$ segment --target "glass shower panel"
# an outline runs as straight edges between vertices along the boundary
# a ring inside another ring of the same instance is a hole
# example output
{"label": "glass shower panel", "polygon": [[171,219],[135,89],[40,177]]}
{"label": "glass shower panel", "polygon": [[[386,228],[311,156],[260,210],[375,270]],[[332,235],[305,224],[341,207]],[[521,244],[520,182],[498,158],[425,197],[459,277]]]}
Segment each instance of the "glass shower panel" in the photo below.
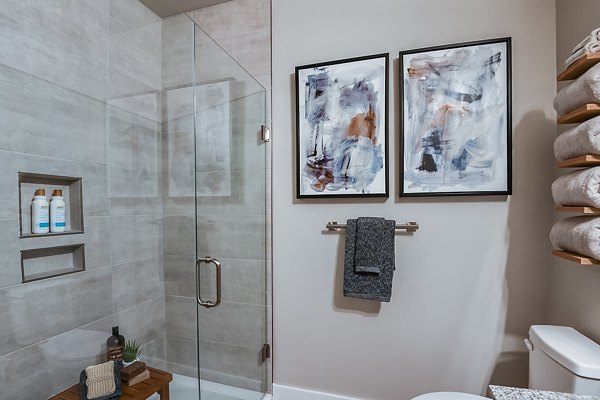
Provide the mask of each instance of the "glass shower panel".
{"label": "glass shower panel", "polygon": [[267,146],[261,139],[261,130],[266,118],[266,92],[262,86],[203,31],[195,27],[195,82],[194,86],[196,109],[195,119],[196,159],[195,167],[196,185],[196,245],[198,260],[197,267],[199,282],[197,295],[205,306],[199,304],[197,310],[198,352],[201,381],[201,398],[207,398],[216,392],[235,398],[260,398],[267,389],[267,364],[262,358],[263,348],[267,342],[267,237],[266,195],[267,191]]}
{"label": "glass shower panel", "polygon": [[194,24],[183,12],[173,12],[174,16],[163,18],[162,31],[162,106],[163,159],[163,225],[165,300],[165,328],[166,368],[176,374],[171,397],[191,400],[199,398],[198,384],[196,314],[195,262],[196,258],[195,239],[195,204],[194,103]]}

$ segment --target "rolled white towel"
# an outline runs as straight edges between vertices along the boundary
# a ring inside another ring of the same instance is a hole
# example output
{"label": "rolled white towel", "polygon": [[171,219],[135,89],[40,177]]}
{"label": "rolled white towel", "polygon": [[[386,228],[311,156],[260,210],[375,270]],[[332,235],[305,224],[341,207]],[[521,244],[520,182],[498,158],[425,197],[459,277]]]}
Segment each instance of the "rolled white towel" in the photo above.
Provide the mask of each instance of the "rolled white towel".
{"label": "rolled white towel", "polygon": [[600,52],[600,41],[587,42],[583,47],[582,47],[565,60],[565,68],[569,66],[585,54]]}
{"label": "rolled white towel", "polygon": [[583,206],[600,207],[600,167],[580,170],[561,176],[554,181],[552,185],[552,195],[555,203],[565,206]]}
{"label": "rolled white towel", "polygon": [[554,152],[557,160],[562,161],[590,154],[600,155],[600,117],[596,117],[579,124],[561,134],[555,139],[554,146]]}
{"label": "rolled white towel", "polygon": [[596,103],[600,102],[600,63],[598,63],[571,83],[558,92],[554,100],[554,107],[559,115],[563,115],[580,107],[588,103]]}
{"label": "rolled white towel", "polygon": [[585,38],[577,45],[573,48],[572,54],[574,54],[582,48],[587,44],[591,42],[595,42],[600,41],[600,28],[596,28]]}
{"label": "rolled white towel", "polygon": [[550,232],[550,239],[552,244],[557,248],[597,259],[600,259],[600,217],[590,216],[578,216],[574,217],[565,218],[555,223]]}

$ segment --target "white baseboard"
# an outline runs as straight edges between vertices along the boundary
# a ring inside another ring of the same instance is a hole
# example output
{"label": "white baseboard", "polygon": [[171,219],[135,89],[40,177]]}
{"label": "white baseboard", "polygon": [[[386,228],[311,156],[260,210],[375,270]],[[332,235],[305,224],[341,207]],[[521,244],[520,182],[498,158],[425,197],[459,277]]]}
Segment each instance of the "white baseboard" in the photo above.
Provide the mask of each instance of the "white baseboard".
{"label": "white baseboard", "polygon": [[339,395],[316,391],[281,385],[277,384],[273,384],[273,389],[272,400],[361,400],[359,399]]}

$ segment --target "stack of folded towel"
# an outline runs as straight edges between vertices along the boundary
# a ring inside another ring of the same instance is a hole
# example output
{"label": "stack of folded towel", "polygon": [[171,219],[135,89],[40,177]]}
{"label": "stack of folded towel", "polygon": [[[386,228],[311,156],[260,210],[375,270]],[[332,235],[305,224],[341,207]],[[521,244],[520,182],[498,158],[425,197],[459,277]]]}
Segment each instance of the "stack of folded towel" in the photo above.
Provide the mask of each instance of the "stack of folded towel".
{"label": "stack of folded towel", "polygon": [[573,49],[571,56],[565,60],[565,68],[569,66],[574,62],[585,54],[591,53],[600,52],[600,28],[598,28],[593,31]]}
{"label": "stack of folded towel", "polygon": [[[550,234],[551,243],[557,248],[593,258],[600,259],[600,236],[597,232],[600,228],[600,217],[594,216],[567,217],[554,224]],[[552,185],[552,193],[554,201],[561,206],[583,206],[600,208],[600,167],[581,169],[564,175],[556,179]],[[554,143],[554,152],[557,160],[562,161],[572,159],[586,155],[600,155],[600,116],[588,120],[566,131],[557,137]],[[554,107],[561,116],[577,109],[589,103],[600,103],[600,63],[592,67],[561,90],[554,99]],[[564,65],[568,66],[585,54],[600,51],[600,28],[595,30],[573,49],[573,54],[566,61]]]}
{"label": "stack of folded towel", "polygon": [[[600,236],[598,232],[600,228],[600,218],[593,216],[576,216],[562,219],[553,225],[550,235],[550,239],[553,245],[558,248],[600,260]],[[565,206],[586,206],[600,208],[600,167],[578,170],[557,178],[552,185],[552,193],[554,201],[558,204]]]}

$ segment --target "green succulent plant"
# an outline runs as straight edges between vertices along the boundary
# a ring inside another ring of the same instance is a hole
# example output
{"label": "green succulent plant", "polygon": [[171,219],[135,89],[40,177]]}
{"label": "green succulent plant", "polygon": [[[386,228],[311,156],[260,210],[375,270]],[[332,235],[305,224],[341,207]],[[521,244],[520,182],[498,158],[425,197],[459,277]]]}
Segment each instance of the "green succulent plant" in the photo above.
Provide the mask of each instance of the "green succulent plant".
{"label": "green succulent plant", "polygon": [[123,352],[123,361],[128,363],[133,361],[137,359],[141,352],[141,344],[135,340],[127,340],[124,347]]}

